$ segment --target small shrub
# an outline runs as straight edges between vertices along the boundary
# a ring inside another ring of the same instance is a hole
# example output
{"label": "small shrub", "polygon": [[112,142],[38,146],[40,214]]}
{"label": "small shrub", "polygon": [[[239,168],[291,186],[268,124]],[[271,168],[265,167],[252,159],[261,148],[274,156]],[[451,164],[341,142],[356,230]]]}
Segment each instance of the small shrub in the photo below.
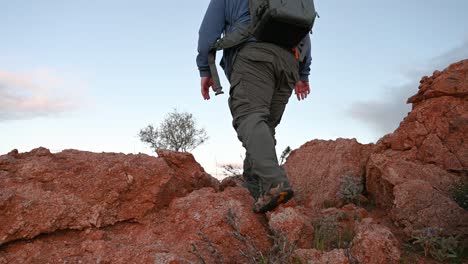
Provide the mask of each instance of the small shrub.
{"label": "small shrub", "polygon": [[343,202],[348,203],[359,203],[359,200],[360,196],[364,189],[361,178],[348,175],[347,175],[341,179],[341,183],[339,191],[338,190],[337,195]]}
{"label": "small shrub", "polygon": [[458,205],[466,210],[468,210],[468,181],[462,182],[464,181],[460,181],[453,184],[453,185],[450,189],[450,191],[452,198]]}
{"label": "small shrub", "polygon": [[355,231],[349,228],[344,228],[339,225],[338,221],[343,220],[343,216],[337,214],[333,214],[320,219],[314,223],[315,232],[314,237],[314,248],[318,250],[326,251],[338,248],[348,248],[355,236]]}
{"label": "small shrub", "polygon": [[207,132],[204,128],[198,129],[197,126],[196,121],[192,114],[187,112],[180,113],[175,109],[170,113],[168,114],[158,127],[155,127],[151,124],[140,130],[138,135],[141,141],[149,145],[155,150],[162,149],[166,149],[176,151],[188,152],[191,151],[208,140]]}
{"label": "small shrub", "polygon": [[283,165],[286,161],[289,155],[291,154],[292,150],[290,147],[291,146],[287,146],[283,151],[280,158],[280,165]]}
{"label": "small shrub", "polygon": [[459,238],[455,236],[445,237],[440,234],[441,229],[430,227],[415,232],[412,236],[412,244],[416,246],[421,250],[424,251],[424,255],[427,257],[431,257],[439,261],[455,260],[461,258],[461,253],[463,249],[460,244]]}
{"label": "small shrub", "polygon": [[246,250],[239,250],[240,254],[245,257],[249,261],[244,263],[259,264],[278,264],[289,263],[292,255],[296,248],[296,242],[291,243],[284,235],[279,232],[272,230],[272,235],[269,236],[272,242],[272,246],[265,256],[256,246],[252,239],[248,236],[241,233],[240,228],[238,222],[238,217],[235,212],[231,209],[229,209],[226,220],[233,230],[232,235],[234,238],[245,245],[246,245]]}
{"label": "small shrub", "polygon": [[232,177],[241,176],[243,173],[243,167],[242,165],[234,164],[224,164],[220,166],[223,170],[223,172],[224,176],[228,177]]}

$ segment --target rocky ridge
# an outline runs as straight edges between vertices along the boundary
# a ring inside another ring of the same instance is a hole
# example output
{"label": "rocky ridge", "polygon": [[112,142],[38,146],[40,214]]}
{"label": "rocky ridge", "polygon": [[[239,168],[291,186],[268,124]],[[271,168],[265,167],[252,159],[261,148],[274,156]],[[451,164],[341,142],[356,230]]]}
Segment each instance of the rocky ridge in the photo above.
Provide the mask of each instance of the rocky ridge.
{"label": "rocky ridge", "polygon": [[[339,139],[335,141],[314,140],[305,144],[290,155],[284,166],[297,193],[296,199],[265,215],[257,215],[252,212],[253,200],[245,189],[239,186],[236,180],[228,179],[221,183],[206,173],[190,154],[158,150],[158,157],[109,153],[94,153],[70,150],[54,154],[42,147],[27,153],[11,152],[0,157],[0,263],[289,263],[405,263],[406,254],[402,245],[414,232],[428,228],[439,228],[444,235],[468,236],[468,212],[452,200],[449,187],[456,181],[468,181],[468,146],[465,140],[468,133],[468,60],[464,60],[421,80],[419,92],[408,100],[414,107],[395,132],[384,137],[375,144],[363,145],[352,139]],[[345,202],[336,195],[342,187],[344,176],[362,181],[365,188],[355,202],[359,206]],[[407,263],[438,263],[420,255],[415,255]]]}

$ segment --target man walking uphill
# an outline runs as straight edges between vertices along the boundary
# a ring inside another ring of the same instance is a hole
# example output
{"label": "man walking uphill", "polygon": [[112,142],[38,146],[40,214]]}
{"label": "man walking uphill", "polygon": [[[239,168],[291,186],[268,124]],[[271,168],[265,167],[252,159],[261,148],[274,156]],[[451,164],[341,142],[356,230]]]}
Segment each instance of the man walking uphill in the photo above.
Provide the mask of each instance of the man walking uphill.
{"label": "man walking uphill", "polygon": [[272,210],[282,203],[286,202],[293,197],[293,191],[283,168],[279,166],[275,148],[275,128],[279,124],[293,89],[299,101],[306,98],[310,91],[308,81],[311,60],[309,31],[311,27],[307,29],[305,36],[299,46],[293,49],[267,41],[259,41],[257,35],[250,34],[253,17],[251,17],[252,3],[260,1],[250,0],[211,0],[199,31],[199,37],[197,63],[201,78],[201,92],[204,99],[210,100],[209,87],[215,89],[215,85],[208,61],[208,56],[223,33],[225,42],[232,45],[222,46],[224,53],[221,64],[231,85],[229,101],[229,106],[233,119],[233,126],[246,151],[243,176],[245,186],[256,200],[254,207],[254,212],[261,213]]}

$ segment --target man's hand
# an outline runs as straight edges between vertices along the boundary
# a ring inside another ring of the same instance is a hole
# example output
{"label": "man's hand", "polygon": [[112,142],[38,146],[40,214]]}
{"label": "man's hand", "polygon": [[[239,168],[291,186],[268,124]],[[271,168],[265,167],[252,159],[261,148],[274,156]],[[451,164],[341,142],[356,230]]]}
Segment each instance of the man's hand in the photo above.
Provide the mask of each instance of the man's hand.
{"label": "man's hand", "polygon": [[302,100],[306,99],[310,91],[309,83],[304,81],[298,81],[295,85],[295,93],[299,101]]}
{"label": "man's hand", "polygon": [[212,78],[213,77],[202,77],[201,80],[201,93],[204,100],[210,100],[209,89],[211,86],[214,92],[215,90],[214,82]]}

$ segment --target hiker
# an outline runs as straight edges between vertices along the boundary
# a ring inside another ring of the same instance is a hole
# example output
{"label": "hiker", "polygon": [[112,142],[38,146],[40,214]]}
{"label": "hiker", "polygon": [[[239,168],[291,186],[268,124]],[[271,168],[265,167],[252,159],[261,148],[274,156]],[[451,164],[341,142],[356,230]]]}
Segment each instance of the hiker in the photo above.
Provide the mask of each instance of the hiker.
{"label": "hiker", "polygon": [[[201,94],[206,101],[210,99],[209,89],[217,90],[216,83],[220,81],[212,74],[214,69],[210,66],[208,56],[223,33],[225,40],[218,49],[224,49],[221,64],[228,79],[231,84],[228,103],[233,119],[232,123],[235,130],[246,151],[243,169],[243,184],[255,199],[254,212],[261,213],[272,210],[282,203],[286,202],[293,197],[294,193],[290,185],[285,171],[278,163],[275,147],[276,143],[275,130],[280,121],[293,89],[299,101],[306,99],[310,91],[308,79],[311,61],[309,29],[305,33],[305,37],[301,37],[301,44],[293,49],[265,41],[257,41],[255,37],[245,33],[252,20],[249,8],[249,0],[211,0],[199,30],[199,37],[197,63],[201,78]],[[301,56],[301,62],[297,61]]]}

